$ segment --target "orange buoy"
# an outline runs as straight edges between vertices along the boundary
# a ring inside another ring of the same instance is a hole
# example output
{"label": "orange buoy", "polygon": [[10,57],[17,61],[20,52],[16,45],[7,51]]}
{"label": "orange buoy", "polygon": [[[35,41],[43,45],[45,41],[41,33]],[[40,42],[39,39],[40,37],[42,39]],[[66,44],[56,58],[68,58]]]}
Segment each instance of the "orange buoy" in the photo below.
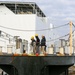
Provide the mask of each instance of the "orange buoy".
{"label": "orange buoy", "polygon": [[38,52],[37,54],[36,52],[36,56],[39,56]]}

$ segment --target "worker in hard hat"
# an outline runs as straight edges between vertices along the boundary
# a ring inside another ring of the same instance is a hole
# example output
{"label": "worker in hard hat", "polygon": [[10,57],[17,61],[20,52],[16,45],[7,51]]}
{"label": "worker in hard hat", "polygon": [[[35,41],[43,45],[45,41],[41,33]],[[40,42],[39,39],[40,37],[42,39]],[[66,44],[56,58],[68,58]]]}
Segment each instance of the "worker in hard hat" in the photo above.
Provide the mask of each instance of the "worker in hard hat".
{"label": "worker in hard hat", "polygon": [[44,35],[42,35],[41,44],[41,53],[45,53],[46,51],[46,39]]}
{"label": "worker in hard hat", "polygon": [[35,33],[36,43],[36,53],[40,54],[40,48],[39,50],[40,44],[40,40],[37,33],[36,35]]}
{"label": "worker in hard hat", "polygon": [[31,39],[32,41],[34,38],[34,36],[32,36]]}
{"label": "worker in hard hat", "polygon": [[36,43],[33,35],[31,38],[31,49],[33,54],[37,53],[36,52],[36,48],[35,50],[36,46]]}

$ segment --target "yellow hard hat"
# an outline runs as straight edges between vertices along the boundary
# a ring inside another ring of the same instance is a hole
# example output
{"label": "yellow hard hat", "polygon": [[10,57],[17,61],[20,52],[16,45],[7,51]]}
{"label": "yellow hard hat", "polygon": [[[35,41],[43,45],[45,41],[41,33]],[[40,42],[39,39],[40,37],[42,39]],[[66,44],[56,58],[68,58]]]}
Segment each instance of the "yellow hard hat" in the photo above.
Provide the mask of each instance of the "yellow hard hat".
{"label": "yellow hard hat", "polygon": [[34,36],[32,36],[31,39],[34,39]]}
{"label": "yellow hard hat", "polygon": [[35,34],[35,36],[38,36],[38,34]]}

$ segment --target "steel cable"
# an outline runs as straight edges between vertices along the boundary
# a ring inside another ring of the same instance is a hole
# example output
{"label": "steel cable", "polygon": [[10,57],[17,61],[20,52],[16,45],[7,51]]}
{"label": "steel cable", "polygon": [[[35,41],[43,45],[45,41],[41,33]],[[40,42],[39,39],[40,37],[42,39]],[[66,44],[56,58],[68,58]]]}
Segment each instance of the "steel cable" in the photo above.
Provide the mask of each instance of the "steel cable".
{"label": "steel cable", "polygon": [[0,27],[7,29],[19,31],[31,31],[29,32],[34,31],[43,31],[47,30],[54,29],[65,26],[69,24],[68,22],[67,24],[61,25],[56,27],[44,29],[36,30],[24,30],[11,28],[3,26],[0,25]]}

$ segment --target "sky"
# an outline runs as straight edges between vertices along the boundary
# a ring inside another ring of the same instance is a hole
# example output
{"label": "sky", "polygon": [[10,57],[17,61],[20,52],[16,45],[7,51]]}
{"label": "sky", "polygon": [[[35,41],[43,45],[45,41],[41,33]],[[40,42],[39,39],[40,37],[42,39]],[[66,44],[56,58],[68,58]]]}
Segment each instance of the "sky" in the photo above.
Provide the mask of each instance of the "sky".
{"label": "sky", "polygon": [[[1,1],[16,1],[29,2],[35,2],[45,14],[49,19],[51,24],[52,23],[54,26],[58,26],[63,25],[69,23],[71,20],[75,25],[75,0],[0,0]],[[64,29],[63,27],[63,30],[62,28],[64,34],[65,32],[65,30],[67,27]],[[63,32],[61,31],[59,31],[59,32]]]}
{"label": "sky", "polygon": [[45,14],[48,18],[49,17],[51,23],[55,25],[60,25],[68,23],[69,21],[73,21],[71,22],[75,23],[75,0],[0,0],[1,1],[16,1],[29,2],[36,2],[37,4]]}

